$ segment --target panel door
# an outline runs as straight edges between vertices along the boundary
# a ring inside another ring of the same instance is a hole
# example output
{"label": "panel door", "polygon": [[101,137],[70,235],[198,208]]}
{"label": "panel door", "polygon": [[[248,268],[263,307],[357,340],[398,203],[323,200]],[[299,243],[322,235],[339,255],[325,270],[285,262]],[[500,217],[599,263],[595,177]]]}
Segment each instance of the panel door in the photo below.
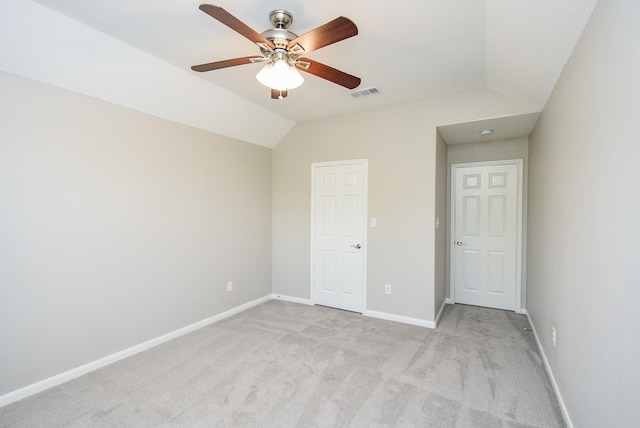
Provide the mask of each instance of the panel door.
{"label": "panel door", "polygon": [[454,302],[502,309],[516,310],[517,262],[518,200],[518,166],[514,164],[464,167],[455,168],[454,224],[452,252],[453,262]]}
{"label": "panel door", "polygon": [[312,259],[312,301],[317,304],[358,312],[363,312],[364,280],[364,269],[365,221],[366,217],[365,206],[365,163],[346,164],[340,163],[334,165],[316,164],[313,168]]}

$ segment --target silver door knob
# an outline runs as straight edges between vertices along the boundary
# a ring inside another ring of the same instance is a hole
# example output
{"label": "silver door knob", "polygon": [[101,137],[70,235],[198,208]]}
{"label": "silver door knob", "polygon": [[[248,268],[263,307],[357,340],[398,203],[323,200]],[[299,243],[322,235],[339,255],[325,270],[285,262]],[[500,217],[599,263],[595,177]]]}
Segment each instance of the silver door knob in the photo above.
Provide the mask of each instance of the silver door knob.
{"label": "silver door knob", "polygon": [[354,244],[356,245],[351,245],[352,248],[361,249],[361,244]]}
{"label": "silver door knob", "polygon": [[464,246],[465,244],[461,241],[455,241],[455,244],[458,246]]}

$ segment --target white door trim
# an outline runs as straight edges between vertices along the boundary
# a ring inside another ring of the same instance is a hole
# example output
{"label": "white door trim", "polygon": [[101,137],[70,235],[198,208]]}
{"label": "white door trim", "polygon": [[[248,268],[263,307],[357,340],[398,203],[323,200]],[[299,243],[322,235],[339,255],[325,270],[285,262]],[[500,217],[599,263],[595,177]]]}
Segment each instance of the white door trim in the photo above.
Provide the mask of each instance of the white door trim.
{"label": "white door trim", "polygon": [[[513,159],[509,160],[504,160],[451,164],[451,176],[450,191],[451,195],[450,206],[449,230],[451,239],[455,236],[455,227],[456,179],[456,172],[457,168],[500,165],[516,165],[518,178],[517,189],[517,227],[516,250],[516,270],[515,311],[522,314],[526,311],[522,304],[522,249],[523,243],[522,239],[523,209],[523,159]],[[449,244],[450,266],[449,285],[449,298],[451,302],[455,302],[455,270],[453,252],[450,241]]]}
{"label": "white door trim", "polygon": [[362,303],[363,313],[367,311],[367,268],[368,252],[367,237],[368,225],[367,221],[368,211],[368,159],[356,159],[348,160],[311,163],[311,201],[310,248],[310,295],[311,303],[315,305],[314,296],[314,275],[315,259],[314,255],[315,241],[314,233],[315,213],[315,169],[321,167],[359,164],[363,166],[363,189],[364,205],[362,223],[363,227],[362,260]]}

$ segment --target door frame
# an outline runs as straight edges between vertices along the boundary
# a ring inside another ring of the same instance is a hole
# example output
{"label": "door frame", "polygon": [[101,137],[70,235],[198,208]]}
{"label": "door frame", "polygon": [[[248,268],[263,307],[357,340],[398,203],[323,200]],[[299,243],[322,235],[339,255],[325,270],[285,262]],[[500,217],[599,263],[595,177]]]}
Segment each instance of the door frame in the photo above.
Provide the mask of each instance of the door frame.
{"label": "door frame", "polygon": [[356,159],[350,160],[311,163],[311,197],[310,252],[310,299],[312,304],[316,304],[314,297],[315,247],[315,235],[314,231],[315,219],[315,172],[317,168],[358,164],[363,166],[363,202],[364,204],[362,216],[363,233],[362,252],[362,313],[367,312],[367,269],[368,251],[367,238],[368,226],[367,222],[368,214],[368,159]]}
{"label": "door frame", "polygon": [[450,205],[449,231],[450,237],[448,244],[450,258],[449,263],[449,298],[452,303],[455,303],[455,265],[454,254],[452,243],[455,238],[456,190],[456,169],[461,168],[506,165],[517,165],[517,182],[516,247],[516,270],[515,313],[527,313],[522,302],[522,265],[523,243],[523,193],[524,189],[523,170],[523,159],[511,159],[504,160],[473,162],[451,164]]}

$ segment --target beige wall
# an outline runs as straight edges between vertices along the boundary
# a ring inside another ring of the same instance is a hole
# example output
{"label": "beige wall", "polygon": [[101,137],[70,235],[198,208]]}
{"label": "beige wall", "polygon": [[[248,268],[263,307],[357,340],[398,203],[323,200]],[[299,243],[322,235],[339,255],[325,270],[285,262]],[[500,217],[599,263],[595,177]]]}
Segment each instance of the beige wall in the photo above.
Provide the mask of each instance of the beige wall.
{"label": "beige wall", "polygon": [[447,154],[449,169],[451,164],[461,163],[516,159],[523,159],[526,166],[528,155],[528,138],[521,138],[505,140],[497,140],[479,143],[455,144],[447,146]]}
{"label": "beige wall", "polygon": [[[455,164],[464,163],[519,159],[523,159],[523,186],[522,243],[521,300],[521,307],[526,309],[526,279],[527,229],[528,161],[528,138],[518,138],[506,140],[497,140],[479,143],[457,144],[447,146],[447,181],[451,184],[451,165]],[[447,257],[446,276],[446,296],[450,296],[450,257],[452,239],[450,227],[447,227],[446,250]],[[451,218],[451,188],[447,187],[447,219]]]}
{"label": "beige wall", "polygon": [[444,303],[447,296],[446,297],[447,248],[446,242],[448,225],[447,214],[447,194],[448,184],[447,173],[448,169],[447,160],[447,146],[440,133],[436,131],[436,160],[435,171],[436,177],[435,200],[435,210],[436,224],[434,248],[435,257],[434,305],[434,312],[437,316],[439,311]]}
{"label": "beige wall", "polygon": [[[442,209],[441,198],[437,198],[435,189],[442,189],[442,180],[436,181],[436,169],[443,167],[442,148],[437,156],[436,126],[535,111],[532,107],[488,90],[480,90],[443,98],[410,103],[297,124],[273,151],[273,285],[275,293],[301,298],[310,298],[310,165],[315,162],[365,158],[369,160],[369,174],[368,217],[377,217],[377,228],[368,228],[368,262],[367,309],[427,321],[435,320],[437,301],[443,292],[437,291],[434,282],[437,274],[435,263],[441,263],[442,256],[436,259],[435,214]],[[393,285],[393,295],[384,295],[384,283]]]}
{"label": "beige wall", "polygon": [[[638,186],[640,182],[640,4],[635,0],[600,0],[547,104],[530,138],[528,296],[528,309],[573,423],[577,427],[633,427],[640,421],[640,314],[640,234]],[[551,327],[557,329],[557,347],[553,347],[551,341]]]}
{"label": "beige wall", "polygon": [[[60,373],[185,326],[271,293],[271,150],[170,122],[77,94],[0,72],[0,268],[0,395]],[[234,292],[226,293],[226,281],[234,281]]]}

